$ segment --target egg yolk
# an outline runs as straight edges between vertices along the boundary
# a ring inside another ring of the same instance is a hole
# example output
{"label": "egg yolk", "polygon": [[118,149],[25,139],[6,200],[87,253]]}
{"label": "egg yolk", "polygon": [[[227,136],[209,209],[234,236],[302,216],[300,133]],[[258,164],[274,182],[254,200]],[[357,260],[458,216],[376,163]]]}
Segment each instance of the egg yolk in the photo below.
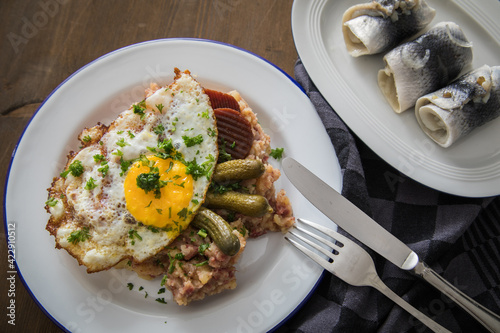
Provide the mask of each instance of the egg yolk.
{"label": "egg yolk", "polygon": [[151,156],[135,163],[131,166],[124,182],[124,189],[127,208],[134,218],[144,224],[160,228],[169,227],[173,228],[178,227],[183,228],[190,220],[191,213],[188,209],[191,200],[193,196],[193,179],[191,175],[186,174],[186,166],[181,162],[170,159],[162,159],[155,156]]}

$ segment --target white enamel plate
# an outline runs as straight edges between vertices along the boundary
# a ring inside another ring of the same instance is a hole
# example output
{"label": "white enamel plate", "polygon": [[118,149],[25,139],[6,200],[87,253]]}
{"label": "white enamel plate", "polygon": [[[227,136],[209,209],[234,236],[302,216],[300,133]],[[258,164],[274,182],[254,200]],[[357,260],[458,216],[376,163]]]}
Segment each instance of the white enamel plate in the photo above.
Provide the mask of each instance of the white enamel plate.
{"label": "white enamel plate", "polygon": [[[292,27],[294,40],[300,57],[307,71],[322,94],[352,131],[378,155],[402,173],[428,186],[444,192],[467,197],[482,197],[500,194],[500,119],[495,120],[474,131],[446,149],[437,145],[423,133],[418,124],[414,114],[411,110],[401,114],[394,113],[378,88],[377,79],[378,70],[383,68],[383,54],[353,58],[347,53],[341,30],[342,14],[352,6],[369,0],[295,0],[292,10]],[[500,66],[500,0],[475,1],[471,0],[427,0],[428,4],[436,10],[436,15],[430,26],[442,21],[453,21],[459,25],[473,44],[473,68],[485,64]]]}
{"label": "white enamel plate", "polygon": [[[232,46],[210,41],[187,39],[164,39],[130,46],[105,55],[81,69],[60,85],[41,106],[25,130],[12,160],[5,195],[5,221],[16,227],[16,255],[18,272],[33,297],[50,317],[63,329],[74,332],[131,332],[154,331],[185,332],[264,332],[276,327],[300,306],[318,283],[322,270],[285,242],[282,233],[271,233],[249,241],[237,267],[237,288],[182,307],[174,303],[169,292],[158,295],[160,280],[145,281],[128,270],[112,270],[90,274],[65,252],[54,248],[54,238],[44,229],[49,216],[43,208],[47,199],[47,189],[64,166],[67,153],[78,148],[77,136],[82,129],[100,122],[107,124],[132,103],[143,99],[144,90],[152,81],[163,85],[172,82],[174,66],[191,72],[204,87],[226,91],[237,89],[252,107],[264,129],[271,137],[272,148],[285,147],[285,156],[292,156],[305,164],[337,190],[341,188],[341,173],[335,153],[321,122],[308,98],[292,79],[276,67],[258,56]],[[326,225],[334,226],[298,193],[283,175],[275,186],[286,190],[294,208],[295,215],[315,220]],[[168,304],[162,304],[154,300],[164,297]],[[307,133],[307,140],[297,133]],[[280,167],[279,161],[273,160],[275,166]],[[128,283],[134,286],[129,290]]]}

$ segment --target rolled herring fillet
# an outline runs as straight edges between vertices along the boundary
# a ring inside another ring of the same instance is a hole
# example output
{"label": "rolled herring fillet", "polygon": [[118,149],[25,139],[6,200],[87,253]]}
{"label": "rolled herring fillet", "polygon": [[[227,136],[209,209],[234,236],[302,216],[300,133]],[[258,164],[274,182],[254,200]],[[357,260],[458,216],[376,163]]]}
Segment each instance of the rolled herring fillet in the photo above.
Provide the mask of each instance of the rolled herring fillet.
{"label": "rolled herring fillet", "polygon": [[439,90],[421,97],[417,101],[415,109],[417,120],[423,131],[438,144],[443,147],[449,147],[459,138],[464,136],[476,128],[500,116],[500,66],[492,67],[485,65],[461,77],[449,85]]}
{"label": "rolled herring fillet", "polygon": [[415,40],[402,44],[390,51],[384,56],[385,68],[380,70],[378,74],[378,84],[385,97],[395,112],[400,113],[415,105],[416,100],[422,96],[443,87],[458,76],[462,70],[472,64],[472,46],[459,26],[452,22],[441,22]]}
{"label": "rolled herring fillet", "polygon": [[355,57],[368,54],[374,54],[384,52],[392,48],[405,39],[410,37],[422,30],[431,22],[435,15],[435,10],[427,5],[426,0],[375,0],[370,2],[356,5],[351,7],[344,13],[342,21],[342,29],[345,43],[349,54]]}

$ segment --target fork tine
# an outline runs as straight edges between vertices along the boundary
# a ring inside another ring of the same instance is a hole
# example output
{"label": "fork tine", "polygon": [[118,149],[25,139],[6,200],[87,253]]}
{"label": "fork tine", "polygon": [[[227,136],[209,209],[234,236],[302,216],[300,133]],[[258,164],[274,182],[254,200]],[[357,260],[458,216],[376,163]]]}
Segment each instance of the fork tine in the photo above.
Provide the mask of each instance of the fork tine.
{"label": "fork tine", "polygon": [[294,246],[305,255],[320,265],[325,269],[329,271],[330,271],[329,262],[316,253],[310,250],[301,244],[296,241],[285,236],[284,238]]}
{"label": "fork tine", "polygon": [[345,244],[346,243],[351,241],[346,237],[339,233],[333,230],[316,223],[302,218],[297,218],[298,221],[315,229],[333,238],[341,243]]}
{"label": "fork tine", "polygon": [[299,227],[295,225],[295,229],[306,234],[322,243],[331,248],[337,251],[339,251],[341,247],[341,246],[338,245],[318,235],[303,228]]}
{"label": "fork tine", "polygon": [[[324,248],[300,235],[292,231],[289,231],[289,233],[308,245],[324,254],[333,260],[335,259],[334,254]],[[330,243],[332,245],[331,243],[325,240],[324,240],[317,236],[313,234],[301,229],[299,229],[300,231],[305,232],[309,234],[312,234],[311,236],[326,244],[326,243]]]}

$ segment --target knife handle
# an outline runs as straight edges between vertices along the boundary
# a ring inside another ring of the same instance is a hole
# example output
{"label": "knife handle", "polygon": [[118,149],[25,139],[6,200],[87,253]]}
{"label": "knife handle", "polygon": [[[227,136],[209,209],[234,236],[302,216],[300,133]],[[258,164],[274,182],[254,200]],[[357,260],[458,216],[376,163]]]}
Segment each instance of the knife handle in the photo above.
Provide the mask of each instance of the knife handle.
{"label": "knife handle", "polygon": [[454,286],[443,278],[428,266],[423,261],[419,261],[413,270],[414,273],[422,278],[452,300],[466,311],[480,323],[491,332],[500,332],[500,316],[491,311],[468,296]]}

